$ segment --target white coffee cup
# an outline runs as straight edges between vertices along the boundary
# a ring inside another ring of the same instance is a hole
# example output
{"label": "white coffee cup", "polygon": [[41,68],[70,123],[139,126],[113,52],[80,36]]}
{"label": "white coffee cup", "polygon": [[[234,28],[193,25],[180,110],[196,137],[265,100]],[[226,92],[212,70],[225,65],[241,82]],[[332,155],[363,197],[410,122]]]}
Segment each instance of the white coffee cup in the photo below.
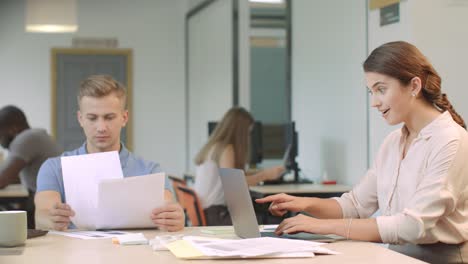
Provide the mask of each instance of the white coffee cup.
{"label": "white coffee cup", "polygon": [[24,244],[27,238],[27,215],[26,211],[21,211],[0,211],[0,247],[12,247],[19,246]]}

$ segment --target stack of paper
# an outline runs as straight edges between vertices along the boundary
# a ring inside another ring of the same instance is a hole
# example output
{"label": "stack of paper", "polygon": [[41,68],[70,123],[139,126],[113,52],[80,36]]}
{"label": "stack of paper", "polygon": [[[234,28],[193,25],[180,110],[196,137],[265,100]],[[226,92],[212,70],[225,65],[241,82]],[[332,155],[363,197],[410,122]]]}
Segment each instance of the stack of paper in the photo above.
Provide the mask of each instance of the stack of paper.
{"label": "stack of paper", "polygon": [[233,240],[221,239],[212,239],[203,237],[187,236],[181,240],[175,241],[166,245],[166,246],[176,257],[186,259],[201,259],[224,258],[294,258],[313,257],[317,254],[339,254],[339,253],[320,246],[325,243],[306,241],[266,237],[258,238]]}
{"label": "stack of paper", "polygon": [[83,155],[62,157],[61,159],[66,201],[76,213],[71,222],[78,228],[90,230],[101,229],[130,228],[154,227],[150,217],[152,210],[164,204],[164,187],[165,175],[161,173],[134,177],[124,177],[117,151],[107,152]]}

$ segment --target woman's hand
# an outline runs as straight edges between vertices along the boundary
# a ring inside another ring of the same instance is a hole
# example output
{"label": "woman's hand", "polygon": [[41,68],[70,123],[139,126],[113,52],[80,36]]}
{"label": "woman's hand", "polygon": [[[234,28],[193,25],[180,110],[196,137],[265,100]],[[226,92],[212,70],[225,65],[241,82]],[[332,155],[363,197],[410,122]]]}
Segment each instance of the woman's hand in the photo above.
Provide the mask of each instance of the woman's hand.
{"label": "woman's hand", "polygon": [[265,176],[264,180],[267,181],[276,180],[284,173],[285,169],[285,167],[283,166],[277,166],[266,169],[265,168],[264,174],[265,172]]}
{"label": "woman's hand", "polygon": [[327,234],[326,228],[326,224],[325,220],[318,219],[308,216],[301,214],[298,215],[284,220],[283,220],[278,226],[275,232],[277,235],[288,234],[293,234],[301,232],[304,232],[320,234]]}
{"label": "woman's hand", "polygon": [[305,211],[309,204],[310,203],[307,198],[288,195],[284,193],[280,193],[282,194],[278,194],[265,197],[266,198],[256,199],[256,203],[266,203],[271,202],[270,207],[269,205],[269,210],[273,215],[278,216],[282,216],[289,211],[294,212],[298,212]]}

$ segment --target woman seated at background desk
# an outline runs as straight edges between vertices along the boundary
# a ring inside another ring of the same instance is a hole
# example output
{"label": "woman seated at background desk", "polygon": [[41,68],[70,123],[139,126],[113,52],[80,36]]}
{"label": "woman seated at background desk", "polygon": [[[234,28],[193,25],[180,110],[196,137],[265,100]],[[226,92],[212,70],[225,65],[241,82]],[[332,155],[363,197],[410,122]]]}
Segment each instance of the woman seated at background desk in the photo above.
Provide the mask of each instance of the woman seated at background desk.
{"label": "woman seated at background desk", "polygon": [[[366,60],[363,65],[372,104],[390,125],[403,123],[403,127],[388,135],[379,150],[373,165],[362,180],[349,192],[336,199],[303,198],[280,194],[256,200],[261,203],[271,202],[270,211],[275,215],[284,215],[287,211],[306,212],[315,217],[301,214],[283,221],[276,230],[277,234],[286,233],[307,232],[323,234],[336,234],[350,239],[390,243],[390,248],[410,256],[434,263],[456,263],[468,261],[468,208],[468,137],[464,121],[454,110],[446,95],[441,92],[441,78],[423,54],[414,46],[405,42],[392,42],[383,45],[374,50]],[[370,218],[379,209],[382,216]]]}
{"label": "woman seated at background desk", "polygon": [[[218,168],[235,168],[244,170],[248,161],[250,136],[250,132],[253,127],[254,120],[250,113],[240,107],[233,107],[225,114],[214,130],[208,141],[196,156],[195,161],[197,166],[194,189],[199,197],[205,212],[208,225],[231,225],[231,219],[225,204],[224,195],[218,170]],[[255,174],[246,176],[248,185],[255,185],[260,182],[278,179],[285,169],[283,166],[278,166],[263,170]]]}

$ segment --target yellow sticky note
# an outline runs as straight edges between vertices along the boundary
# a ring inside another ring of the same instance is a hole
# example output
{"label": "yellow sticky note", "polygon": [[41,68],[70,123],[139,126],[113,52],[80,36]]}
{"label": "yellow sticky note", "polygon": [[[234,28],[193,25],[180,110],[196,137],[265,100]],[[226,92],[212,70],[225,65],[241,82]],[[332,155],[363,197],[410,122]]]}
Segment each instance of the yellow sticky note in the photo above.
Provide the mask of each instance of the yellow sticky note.
{"label": "yellow sticky note", "polygon": [[204,254],[190,244],[190,242],[183,240],[179,240],[166,244],[166,247],[178,258],[191,259],[204,257]]}

